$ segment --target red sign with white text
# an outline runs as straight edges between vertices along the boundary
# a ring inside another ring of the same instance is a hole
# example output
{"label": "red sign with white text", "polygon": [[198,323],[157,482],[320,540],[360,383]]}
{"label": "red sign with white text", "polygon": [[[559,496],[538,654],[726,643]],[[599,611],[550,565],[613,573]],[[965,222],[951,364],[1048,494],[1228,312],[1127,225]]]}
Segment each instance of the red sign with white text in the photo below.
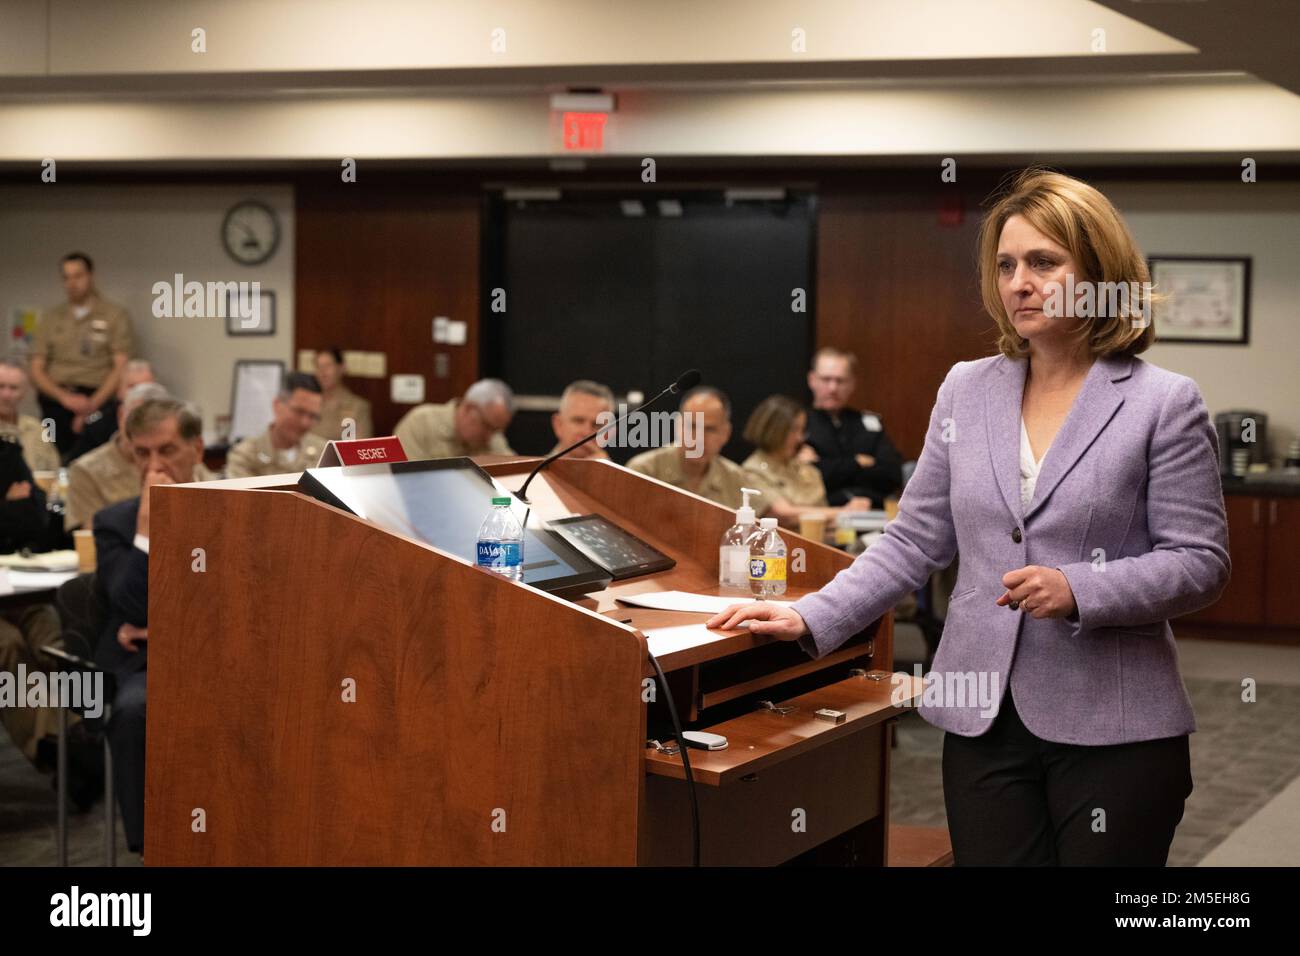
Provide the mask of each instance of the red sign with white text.
{"label": "red sign with white text", "polygon": [[407,458],[399,440],[394,436],[355,440],[336,440],[333,444],[342,465],[354,465],[399,462],[405,462]]}
{"label": "red sign with white text", "polygon": [[592,112],[564,112],[562,116],[563,132],[563,146],[565,150],[603,151],[603,134],[608,115],[604,113]]}

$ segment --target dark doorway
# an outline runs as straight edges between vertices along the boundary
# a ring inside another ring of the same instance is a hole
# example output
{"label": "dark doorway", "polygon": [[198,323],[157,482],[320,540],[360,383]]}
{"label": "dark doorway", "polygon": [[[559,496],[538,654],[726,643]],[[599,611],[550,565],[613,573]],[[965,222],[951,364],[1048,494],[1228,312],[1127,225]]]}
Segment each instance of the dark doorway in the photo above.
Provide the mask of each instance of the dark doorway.
{"label": "dark doorway", "polygon": [[[653,395],[688,368],[700,368],[705,383],[724,389],[733,403],[733,438],[723,453],[738,461],[750,450],[740,437],[747,417],[760,400],[778,391],[803,400],[812,338],[812,293],[815,197],[778,190],[738,197],[719,190],[673,193],[629,191],[555,193],[552,199],[517,199],[498,192],[489,202],[485,239],[482,344],[483,374],[503,378],[526,400],[507,437],[520,452],[544,453],[554,444],[543,399],[557,397],[571,379],[587,378],[609,384],[621,401],[629,390]],[[506,312],[492,312],[495,288],[506,290]],[[623,462],[639,449],[611,449],[612,457]],[[803,311],[795,311],[796,290],[803,290]]]}

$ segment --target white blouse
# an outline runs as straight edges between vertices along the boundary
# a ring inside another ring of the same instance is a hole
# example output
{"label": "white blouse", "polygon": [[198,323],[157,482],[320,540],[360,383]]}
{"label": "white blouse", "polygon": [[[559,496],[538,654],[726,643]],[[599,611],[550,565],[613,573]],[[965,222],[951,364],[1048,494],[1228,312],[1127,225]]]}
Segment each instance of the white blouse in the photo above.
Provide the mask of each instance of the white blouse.
{"label": "white blouse", "polygon": [[1027,510],[1030,502],[1032,501],[1041,466],[1041,459],[1035,459],[1023,418],[1021,419],[1019,464],[1020,472],[1020,485],[1022,505],[1022,513]]}

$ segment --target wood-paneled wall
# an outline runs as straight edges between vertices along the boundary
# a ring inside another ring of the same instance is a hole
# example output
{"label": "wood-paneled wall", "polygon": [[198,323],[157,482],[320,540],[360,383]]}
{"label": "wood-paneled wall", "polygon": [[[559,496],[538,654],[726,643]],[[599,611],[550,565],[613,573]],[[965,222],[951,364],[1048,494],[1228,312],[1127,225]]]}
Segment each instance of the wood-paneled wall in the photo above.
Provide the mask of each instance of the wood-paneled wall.
{"label": "wood-paneled wall", "polygon": [[[444,401],[462,393],[478,376],[480,233],[480,195],[471,185],[387,178],[378,183],[331,184],[299,182],[296,195],[295,349],[338,348],[386,353],[388,374],[420,374],[426,378],[426,401]],[[388,379],[348,377],[347,386],[372,402],[377,432],[387,435],[410,406],[392,403]],[[434,344],[432,336],[432,318],[441,315],[468,322],[468,337],[465,345]],[[447,375],[439,378],[435,364],[437,353],[447,354]]]}
{"label": "wood-paneled wall", "polygon": [[834,346],[854,352],[859,362],[853,405],[877,411],[904,458],[915,458],[920,452],[937,389],[952,363],[993,354],[997,331],[980,304],[975,246],[982,200],[996,184],[991,177],[962,185],[941,183],[936,173],[921,177],[871,177],[827,180],[820,184],[817,250],[816,336],[818,346]]}

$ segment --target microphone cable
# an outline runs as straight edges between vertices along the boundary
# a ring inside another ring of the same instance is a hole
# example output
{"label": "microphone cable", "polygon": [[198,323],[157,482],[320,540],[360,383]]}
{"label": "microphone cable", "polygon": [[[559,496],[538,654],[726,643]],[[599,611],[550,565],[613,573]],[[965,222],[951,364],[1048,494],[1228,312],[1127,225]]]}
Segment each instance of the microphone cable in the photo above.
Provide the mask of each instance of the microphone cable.
{"label": "microphone cable", "polygon": [[666,703],[680,750],[688,790],[692,821],[692,867],[700,867],[701,840],[698,801],[695,782],[688,754],[688,748],[672,695],[665,674],[656,658],[647,646],[647,653],[663,688]]}

